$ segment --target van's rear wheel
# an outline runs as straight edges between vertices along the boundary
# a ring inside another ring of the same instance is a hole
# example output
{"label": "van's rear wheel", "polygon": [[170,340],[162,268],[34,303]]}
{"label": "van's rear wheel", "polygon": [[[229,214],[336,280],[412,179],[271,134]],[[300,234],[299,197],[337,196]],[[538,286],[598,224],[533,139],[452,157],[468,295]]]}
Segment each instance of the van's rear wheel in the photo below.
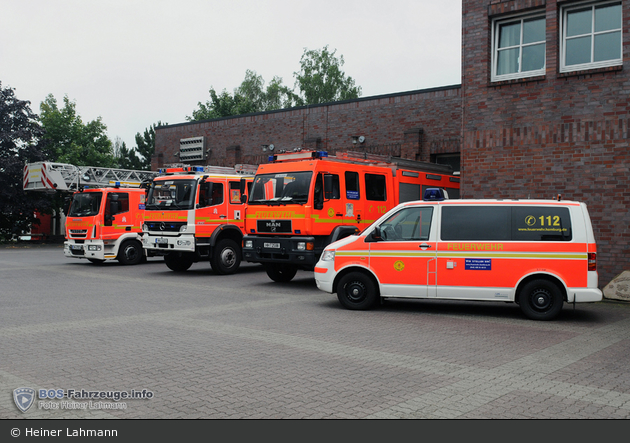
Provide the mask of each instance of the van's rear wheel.
{"label": "van's rear wheel", "polygon": [[376,305],[379,299],[379,295],[375,284],[369,276],[361,272],[352,272],[341,278],[337,287],[337,295],[340,302],[345,308],[355,310],[365,310],[370,309]]}
{"label": "van's rear wheel", "polygon": [[187,257],[186,253],[178,252],[171,252],[164,256],[164,261],[168,268],[176,272],[183,272],[189,269],[193,265],[193,260]]}
{"label": "van's rear wheel", "polygon": [[519,294],[519,304],[522,311],[528,318],[535,320],[550,320],[556,317],[560,312],[563,306],[563,299],[562,294],[557,285],[547,280],[542,279],[538,279],[529,282],[523,286]]}

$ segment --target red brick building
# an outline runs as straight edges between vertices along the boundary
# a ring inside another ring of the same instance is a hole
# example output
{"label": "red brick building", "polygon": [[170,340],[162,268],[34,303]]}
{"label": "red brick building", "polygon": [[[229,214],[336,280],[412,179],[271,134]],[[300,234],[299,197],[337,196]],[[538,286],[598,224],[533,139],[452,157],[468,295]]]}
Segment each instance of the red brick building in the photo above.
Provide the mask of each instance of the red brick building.
{"label": "red brick building", "polygon": [[630,269],[630,155],[629,149],[630,111],[629,31],[630,7],[628,1],[591,1],[531,0],[493,1],[463,0],[462,32],[462,196],[479,198],[551,198],[561,194],[563,198],[587,202],[598,244],[598,268],[602,287],[623,270]]}
{"label": "red brick building", "polygon": [[345,149],[387,154],[413,159],[451,164],[462,173],[461,192],[463,198],[554,198],[560,193],[563,198],[587,202],[592,219],[599,248],[598,263],[601,288],[624,269],[630,269],[630,156],[628,148],[630,109],[630,77],[627,66],[630,44],[629,26],[630,12],[627,0],[574,1],[570,0],[462,0],[462,85],[449,86],[207,121],[170,125],[156,130],[156,154],[152,161],[152,169],[180,161],[180,140],[194,138],[202,158],[185,163],[223,165],[266,162],[270,144],[278,149],[313,148],[334,152]]}

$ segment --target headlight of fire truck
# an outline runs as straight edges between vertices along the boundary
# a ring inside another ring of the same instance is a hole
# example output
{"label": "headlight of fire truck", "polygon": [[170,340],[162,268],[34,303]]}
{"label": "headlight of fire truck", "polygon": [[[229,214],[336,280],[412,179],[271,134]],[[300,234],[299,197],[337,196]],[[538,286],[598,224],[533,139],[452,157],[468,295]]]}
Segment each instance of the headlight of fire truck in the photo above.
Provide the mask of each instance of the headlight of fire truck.
{"label": "headlight of fire truck", "polygon": [[251,240],[248,240],[244,241],[244,248],[253,248],[253,241]]}
{"label": "headlight of fire truck", "polygon": [[297,250],[303,251],[306,250],[312,251],[314,248],[314,243],[312,242],[298,242],[297,245]]}
{"label": "headlight of fire truck", "polygon": [[183,233],[187,231],[187,225],[182,225],[179,230],[180,233]]}
{"label": "headlight of fire truck", "polygon": [[101,250],[101,246],[99,245],[88,245],[88,250],[91,251],[99,251]]}
{"label": "headlight of fire truck", "polygon": [[149,228],[147,224],[143,224],[142,227],[143,232],[148,232],[149,230]]}
{"label": "headlight of fire truck", "polygon": [[321,259],[323,261],[334,261],[335,255],[335,251],[333,250],[324,250],[322,254]]}

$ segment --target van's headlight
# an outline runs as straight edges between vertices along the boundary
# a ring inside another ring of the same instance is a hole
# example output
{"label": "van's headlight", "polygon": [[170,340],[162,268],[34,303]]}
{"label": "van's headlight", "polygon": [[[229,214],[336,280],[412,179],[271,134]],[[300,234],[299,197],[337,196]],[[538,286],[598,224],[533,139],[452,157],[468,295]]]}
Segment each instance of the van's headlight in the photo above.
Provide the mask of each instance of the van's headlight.
{"label": "van's headlight", "polygon": [[324,250],[322,255],[321,258],[322,261],[334,261],[335,255],[335,251],[333,250]]}

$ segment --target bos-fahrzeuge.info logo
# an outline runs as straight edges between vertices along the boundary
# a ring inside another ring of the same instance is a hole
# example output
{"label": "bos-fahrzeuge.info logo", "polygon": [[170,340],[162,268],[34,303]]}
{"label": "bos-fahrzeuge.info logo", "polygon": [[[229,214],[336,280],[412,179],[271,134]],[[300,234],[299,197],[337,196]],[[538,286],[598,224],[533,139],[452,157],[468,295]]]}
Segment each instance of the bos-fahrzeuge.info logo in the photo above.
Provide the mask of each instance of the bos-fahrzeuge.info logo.
{"label": "bos-fahrzeuge.info logo", "polygon": [[155,396],[152,391],[145,389],[140,390],[122,391],[113,390],[109,391],[100,391],[80,389],[41,389],[37,390],[25,387],[15,388],[13,394],[14,401],[18,409],[24,413],[27,412],[36,401],[37,398],[37,409],[69,409],[73,410],[88,409],[127,409],[127,404],[123,400],[141,400],[151,399]]}

